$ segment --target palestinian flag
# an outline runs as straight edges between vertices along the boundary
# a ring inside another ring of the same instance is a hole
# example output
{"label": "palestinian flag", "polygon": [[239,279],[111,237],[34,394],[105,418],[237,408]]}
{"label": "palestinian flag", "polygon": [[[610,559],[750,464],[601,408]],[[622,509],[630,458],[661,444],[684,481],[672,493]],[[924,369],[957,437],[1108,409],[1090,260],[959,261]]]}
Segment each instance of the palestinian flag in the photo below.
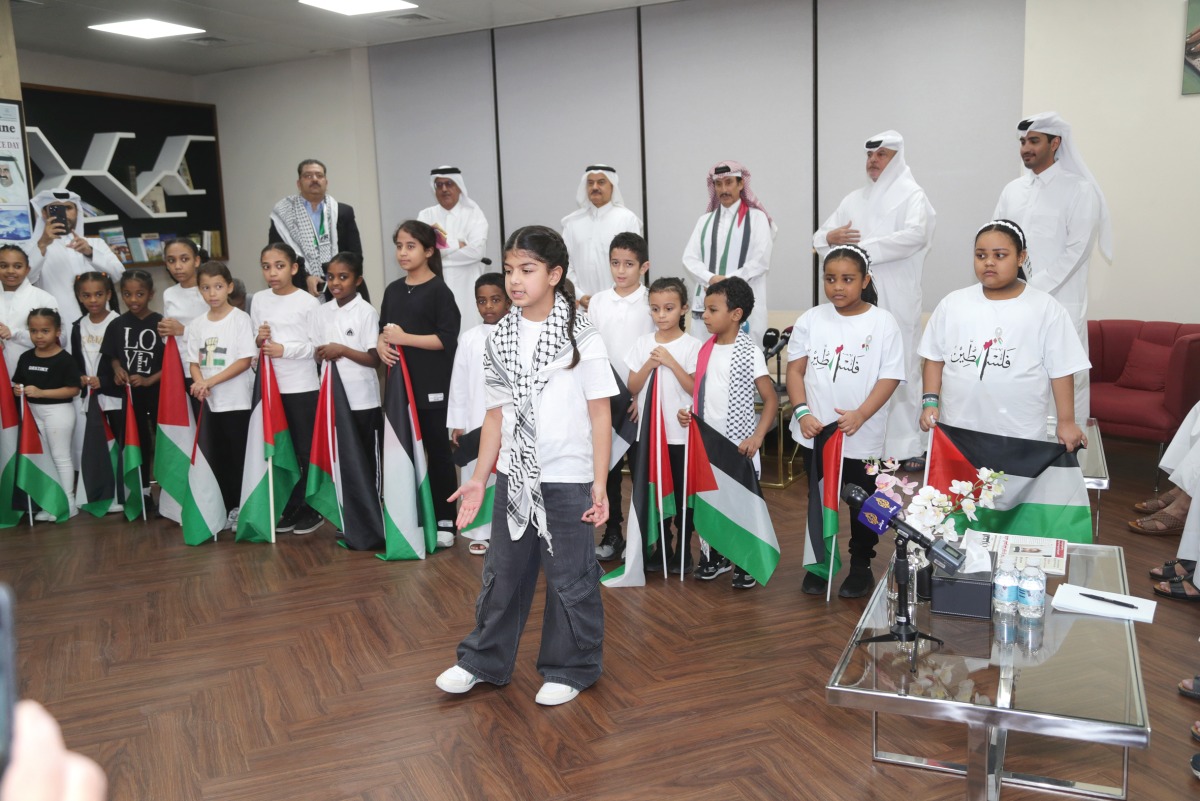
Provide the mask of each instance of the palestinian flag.
{"label": "palestinian flag", "polygon": [[12,502],[16,493],[16,476],[20,428],[20,418],[2,349],[0,349],[0,499],[4,499],[0,504],[0,528],[12,527],[20,522],[23,512],[15,508]]}
{"label": "palestinian flag", "polygon": [[[473,521],[467,526],[460,529],[460,534],[472,540],[490,540],[493,515],[496,475],[495,466],[493,466],[485,491],[484,499]],[[463,482],[472,476],[476,466],[482,428],[477,428],[460,436],[453,458],[455,463],[460,469]]]}
{"label": "palestinian flag", "polygon": [[[387,560],[421,559],[436,550],[437,525],[423,444],[415,407],[412,403],[412,387],[406,360],[402,350],[397,348],[398,363],[388,369],[384,398],[383,459],[383,512],[386,552],[378,557]],[[489,532],[491,503],[485,503]],[[473,450],[478,454],[478,436]],[[480,508],[480,517],[485,509]],[[494,479],[488,483],[494,486]]]}
{"label": "palestinian flag", "polygon": [[618,388],[618,393],[610,398],[610,414],[613,434],[610,457],[610,471],[614,468],[621,458],[629,451],[638,436],[638,422],[629,418],[628,410],[633,401],[633,397],[625,383],[624,378],[613,368],[613,372]]}
{"label": "palestinian flag", "polygon": [[780,550],[771,519],[751,459],[742,455],[736,445],[693,414],[689,432],[687,482],[687,505],[692,509],[695,531],[721,553],[765,586],[780,560]]}
{"label": "palestinian flag", "polygon": [[947,493],[952,480],[975,482],[980,467],[1004,473],[1003,493],[995,498],[995,509],[976,508],[977,520],[971,523],[960,513],[955,516],[960,533],[967,527],[988,532],[1053,537],[1079,543],[1092,543],[1091,509],[1077,453],[1068,453],[1062,444],[993,435],[940,424],[933,431],[927,463],[926,484]]}
{"label": "palestinian flag", "polygon": [[334,361],[326,362],[322,377],[306,487],[306,502],[342,531],[342,545],[353,550],[376,550],[385,546],[383,517],[370,460],[354,428],[352,411]]}
{"label": "palestinian flag", "polygon": [[55,516],[58,522],[65,522],[68,518],[70,503],[66,493],[58,481],[56,468],[50,455],[44,446],[39,430],[30,410],[28,399],[23,396],[23,409],[16,470],[16,487],[25,492],[37,506],[49,514]]}
{"label": "palestinian flag", "polygon": [[[646,389],[646,395],[641,418],[645,423],[642,435],[637,441],[631,468],[633,490],[626,527],[625,563],[600,579],[608,587],[645,586],[644,553],[660,540],[664,524],[676,515],[673,477],[670,467],[659,388],[659,372],[656,368],[651,373]],[[645,534],[645,546],[641,543]]]}
{"label": "palestinian flag", "polygon": [[192,406],[187,392],[183,370],[177,367],[180,363],[176,337],[166,337],[160,386],[154,461],[154,473],[160,486],[158,505],[160,515],[182,523],[182,507],[188,492],[191,458],[196,438],[196,429]]}
{"label": "palestinian flag", "polygon": [[118,460],[115,438],[99,402],[100,396],[94,392],[88,397],[85,415],[85,426],[79,476],[76,491],[76,504],[82,509],[98,517],[106,515],[116,501]]}
{"label": "palestinian flag", "polygon": [[[844,436],[835,423],[828,424],[813,441],[813,455],[809,481],[808,515],[805,538],[804,567],[811,573],[828,580],[840,570],[841,559],[837,549],[838,517],[842,471]],[[832,569],[830,562],[832,548]]]}
{"label": "palestinian flag", "polygon": [[126,384],[124,419],[124,440],[122,450],[123,481],[126,488],[124,510],[126,519],[131,522],[144,513],[141,468],[143,463],[140,436],[137,423],[137,418],[132,399],[132,388]]}
{"label": "palestinian flag", "polygon": [[182,504],[181,522],[185,543],[189,545],[199,545],[211,540],[216,540],[218,532],[225,527],[228,511],[225,507],[221,489],[211,465],[220,457],[220,449],[214,439],[214,435],[206,413],[208,409],[206,402],[202,407],[195,429],[195,438],[189,450],[189,465],[185,495]]}
{"label": "palestinian flag", "polygon": [[254,384],[252,407],[242,480],[240,508],[236,528],[235,541],[260,542],[274,542],[276,525],[299,478],[300,472],[276,380],[271,357],[262,352],[260,356],[257,379]]}

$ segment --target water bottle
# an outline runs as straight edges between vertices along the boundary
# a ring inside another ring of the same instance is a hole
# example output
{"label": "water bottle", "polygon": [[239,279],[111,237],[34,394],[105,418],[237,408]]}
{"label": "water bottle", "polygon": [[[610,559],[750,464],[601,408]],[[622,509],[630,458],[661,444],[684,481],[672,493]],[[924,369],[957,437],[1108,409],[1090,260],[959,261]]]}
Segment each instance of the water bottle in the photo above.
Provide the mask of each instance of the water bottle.
{"label": "water bottle", "polygon": [[1017,609],[1018,587],[1019,575],[1015,567],[1015,562],[1013,556],[1005,556],[1000,563],[993,580],[993,610],[998,613],[1015,614]]}
{"label": "water bottle", "polygon": [[1044,613],[1046,579],[1041,567],[1041,556],[1032,556],[1027,560],[1025,568],[1022,572],[1018,584],[1018,597],[1017,601],[1018,613],[1022,618],[1040,618]]}
{"label": "water bottle", "polygon": [[1016,630],[1019,647],[1022,654],[1027,657],[1036,654],[1043,645],[1045,620],[1040,617],[1021,617],[1018,621]]}

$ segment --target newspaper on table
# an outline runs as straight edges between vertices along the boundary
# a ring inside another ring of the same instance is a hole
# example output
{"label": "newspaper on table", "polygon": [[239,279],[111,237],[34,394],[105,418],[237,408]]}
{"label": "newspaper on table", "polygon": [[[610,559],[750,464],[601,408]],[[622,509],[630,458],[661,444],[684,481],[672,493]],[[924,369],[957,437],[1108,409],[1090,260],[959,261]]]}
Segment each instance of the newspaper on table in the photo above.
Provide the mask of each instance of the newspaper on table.
{"label": "newspaper on table", "polygon": [[984,532],[968,529],[964,535],[963,546],[976,541],[982,548],[997,553],[997,563],[1006,556],[1013,556],[1017,570],[1023,570],[1029,557],[1039,554],[1042,558],[1042,569],[1048,575],[1066,575],[1067,540],[1063,539]]}

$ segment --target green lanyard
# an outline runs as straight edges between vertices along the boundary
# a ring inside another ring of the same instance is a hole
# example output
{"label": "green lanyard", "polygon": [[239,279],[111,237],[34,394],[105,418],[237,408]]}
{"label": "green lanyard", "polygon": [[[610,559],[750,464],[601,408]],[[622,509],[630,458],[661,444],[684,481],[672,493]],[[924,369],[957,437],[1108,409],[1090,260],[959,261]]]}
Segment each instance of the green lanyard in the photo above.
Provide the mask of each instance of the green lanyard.
{"label": "green lanyard", "polygon": [[321,220],[319,229],[317,233],[314,237],[314,248],[315,246],[318,250],[320,246],[320,240],[325,236],[325,219],[324,208],[321,215]]}

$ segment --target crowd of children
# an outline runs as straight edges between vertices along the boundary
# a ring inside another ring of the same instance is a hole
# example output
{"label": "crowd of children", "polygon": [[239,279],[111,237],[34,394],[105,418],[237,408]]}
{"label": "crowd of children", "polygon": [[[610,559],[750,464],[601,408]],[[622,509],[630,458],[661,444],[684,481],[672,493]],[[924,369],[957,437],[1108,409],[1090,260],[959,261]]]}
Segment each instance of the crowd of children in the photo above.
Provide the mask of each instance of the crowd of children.
{"label": "crowd of children", "polygon": [[[447,692],[466,692],[478,682],[507,683],[540,569],[548,585],[539,667],[546,682],[537,698],[544,705],[567,702],[599,677],[604,626],[598,563],[623,558],[622,461],[609,465],[615,412],[637,419],[652,381],[662,402],[667,460],[674,475],[682,476],[692,414],[726,437],[757,470],[759,450],[776,417],[778,397],[761,349],[745,330],[756,301],[746,282],[733,276],[705,287],[703,321],[709,339],[684,336],[690,293],[678,278],[647,279],[651,260],[643,237],[622,233],[610,245],[611,288],[592,295],[587,314],[577,311],[563,239],[551,229],[534,226],[517,230],[505,245],[503,274],[489,273],[474,282],[475,303],[483,324],[461,333],[460,307],[442,276],[436,230],[411,219],[398,225],[392,239],[403,276],[386,287],[379,314],[362,296],[362,258],[338,253],[326,268],[329,299],[323,303],[293,283],[301,268],[292,247],[275,242],[259,254],[265,291],[255,293],[249,315],[235,304],[235,283],[226,265],[206,261],[190,239],[172,240],[163,251],[173,285],[162,292],[163,315],[149,311],[155,283],[145,270],[126,270],[115,285],[106,272],[84,271],[73,282],[80,314],[65,336],[55,297],[29,284],[29,261],[21,248],[0,245],[0,337],[15,393],[27,398],[73,514],[82,404],[99,403],[117,437],[132,418],[151,465],[159,384],[165,370],[182,370],[192,397],[222,443],[246,442],[256,358],[270,356],[300,469],[308,468],[322,363],[337,361],[357,434],[377,477],[382,419],[377,368],[406,358],[427,461],[440,547],[451,546],[459,530],[472,540],[471,552],[486,554],[476,627],[460,644],[457,661],[436,683]],[[1086,443],[1074,419],[1071,376],[1089,367],[1085,351],[1060,304],[1024,282],[1025,234],[1011,221],[997,219],[976,233],[974,260],[978,283],[947,296],[934,311],[918,351],[924,362],[922,430],[940,421],[990,433],[1044,440],[1046,404],[1053,397],[1058,413],[1057,439],[1071,450]],[[844,434],[843,481],[870,485],[863,462],[883,458],[887,401],[904,380],[904,345],[894,318],[876,305],[869,254],[853,244],[829,251],[821,269],[827,302],[797,318],[788,347],[787,392],[793,404],[792,430],[811,468],[813,441],[833,424]],[[752,589],[756,579],[700,538],[699,561],[694,564],[685,499],[677,480],[673,529],[646,556],[646,566],[709,580],[732,570],[734,588]],[[855,598],[871,592],[875,534],[852,521],[849,572],[838,594]],[[213,469],[233,525],[242,488],[242,448],[232,447]],[[276,531],[308,533],[323,521],[306,503],[302,479],[279,514]],[[474,457],[457,478],[453,448],[469,446]],[[828,579],[808,572],[802,591],[823,594]],[[164,342],[173,336],[183,364],[164,364]],[[491,524],[474,523],[494,483]],[[633,401],[616,411],[609,404],[625,383]],[[598,545],[592,531],[606,526]]]}

